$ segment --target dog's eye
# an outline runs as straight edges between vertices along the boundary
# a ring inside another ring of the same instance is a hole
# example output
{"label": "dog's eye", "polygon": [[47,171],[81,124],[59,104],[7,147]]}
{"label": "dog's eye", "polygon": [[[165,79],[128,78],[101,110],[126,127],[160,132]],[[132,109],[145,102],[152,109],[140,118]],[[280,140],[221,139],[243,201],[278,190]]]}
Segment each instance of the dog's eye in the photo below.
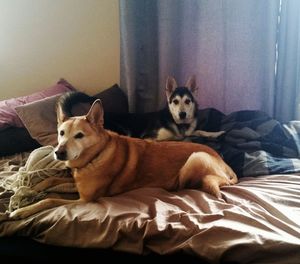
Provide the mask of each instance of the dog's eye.
{"label": "dog's eye", "polygon": [[73,137],[76,139],[80,139],[84,137],[84,134],[80,132],[78,133]]}
{"label": "dog's eye", "polygon": [[176,99],[174,99],[173,102],[176,106],[177,105],[179,104],[179,101]]}
{"label": "dog's eye", "polygon": [[190,99],[186,99],[185,102],[185,104],[189,105],[191,101]]}
{"label": "dog's eye", "polygon": [[64,135],[64,131],[62,129],[59,134],[61,135],[59,136],[63,136]]}

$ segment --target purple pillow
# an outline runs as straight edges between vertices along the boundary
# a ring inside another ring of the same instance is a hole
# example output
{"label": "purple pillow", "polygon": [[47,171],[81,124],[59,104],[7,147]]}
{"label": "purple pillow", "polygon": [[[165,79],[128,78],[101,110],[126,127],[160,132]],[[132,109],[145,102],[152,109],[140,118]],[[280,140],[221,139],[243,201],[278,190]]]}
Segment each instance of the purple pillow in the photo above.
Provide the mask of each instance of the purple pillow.
{"label": "purple pillow", "polygon": [[70,91],[75,91],[76,89],[69,83],[65,79],[60,79],[55,85],[29,95],[16,98],[7,99],[7,100],[0,101],[0,131],[8,127],[22,127],[24,126],[22,122],[16,113],[15,108],[22,105],[40,100],[44,98],[59,94]]}

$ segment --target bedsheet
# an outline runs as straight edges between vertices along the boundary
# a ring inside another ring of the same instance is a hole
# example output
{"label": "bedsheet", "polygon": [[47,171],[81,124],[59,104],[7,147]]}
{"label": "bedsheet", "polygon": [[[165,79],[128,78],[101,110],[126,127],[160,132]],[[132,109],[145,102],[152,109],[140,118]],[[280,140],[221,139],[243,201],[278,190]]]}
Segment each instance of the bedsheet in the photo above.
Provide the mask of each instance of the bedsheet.
{"label": "bedsheet", "polygon": [[[161,254],[166,254],[181,250],[204,258],[213,264],[228,261],[235,261],[241,263],[298,263],[300,256],[300,175],[294,174],[276,174],[253,177],[243,177],[238,184],[222,188],[222,199],[217,199],[207,194],[197,190],[183,190],[176,192],[168,192],[159,188],[144,188],[131,191],[117,196],[101,198],[98,203],[70,204],[43,211],[25,219],[17,220],[8,219],[4,205],[0,214],[0,236],[29,236],[42,243],[64,246],[104,248],[110,247],[117,250],[142,254],[152,251]],[[2,160],[0,164],[2,170],[8,172],[12,170],[17,171],[19,167],[24,165],[28,155],[18,155],[9,160]],[[2,197],[0,203],[7,206],[8,197]]]}

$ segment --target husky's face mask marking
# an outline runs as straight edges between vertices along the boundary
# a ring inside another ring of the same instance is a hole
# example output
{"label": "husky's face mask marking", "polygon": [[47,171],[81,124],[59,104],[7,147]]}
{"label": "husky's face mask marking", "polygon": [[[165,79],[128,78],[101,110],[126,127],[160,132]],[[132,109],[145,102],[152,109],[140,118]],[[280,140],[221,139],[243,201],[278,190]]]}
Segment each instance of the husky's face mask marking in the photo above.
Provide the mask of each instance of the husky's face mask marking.
{"label": "husky's face mask marking", "polygon": [[172,77],[168,77],[166,87],[166,94],[168,102],[168,106],[171,114],[176,124],[188,124],[192,123],[195,117],[196,112],[197,108],[197,105],[194,99],[195,93],[197,89],[196,85],[195,76],[189,78],[184,87],[178,87],[176,80]]}
{"label": "husky's face mask marking", "polygon": [[195,113],[195,103],[193,98],[189,96],[189,92],[187,91],[188,93],[181,94],[176,92],[176,89],[174,93],[171,97],[168,102],[170,111],[174,120],[177,124],[187,124],[191,123],[194,119]]}

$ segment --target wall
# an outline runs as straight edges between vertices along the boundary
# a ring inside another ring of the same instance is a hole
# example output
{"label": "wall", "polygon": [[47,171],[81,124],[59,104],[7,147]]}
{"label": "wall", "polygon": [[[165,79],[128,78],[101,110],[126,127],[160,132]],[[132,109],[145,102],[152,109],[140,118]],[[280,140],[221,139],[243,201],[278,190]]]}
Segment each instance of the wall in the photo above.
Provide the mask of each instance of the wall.
{"label": "wall", "polygon": [[61,76],[67,80],[76,87],[85,92],[92,94],[108,87],[115,83],[119,83],[120,56],[119,25],[119,11],[118,0],[0,0],[0,99],[4,99],[28,94],[54,84]]}

